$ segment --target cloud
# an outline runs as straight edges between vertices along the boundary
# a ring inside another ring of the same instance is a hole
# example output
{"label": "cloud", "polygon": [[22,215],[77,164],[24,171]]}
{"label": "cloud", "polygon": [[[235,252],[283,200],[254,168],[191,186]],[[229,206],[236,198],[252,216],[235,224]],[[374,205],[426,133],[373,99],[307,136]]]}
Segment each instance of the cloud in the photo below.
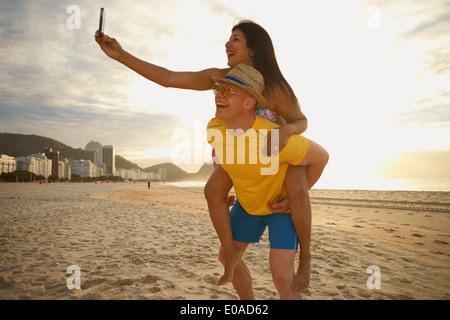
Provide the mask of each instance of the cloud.
{"label": "cloud", "polygon": [[429,42],[435,42],[439,43],[435,48],[427,51],[426,54],[432,58],[424,64],[430,69],[437,74],[450,74],[450,53],[449,49],[450,45],[449,33],[450,27],[450,11],[441,9],[449,5],[447,1],[437,1],[436,5],[426,1],[426,7],[416,13],[421,19],[421,21],[409,29],[398,36],[398,40],[408,42],[412,41]]}
{"label": "cloud", "polygon": [[381,28],[392,28],[394,24],[390,23],[382,23],[388,20],[393,21],[401,28],[395,38],[396,40],[395,46],[404,46],[418,43],[423,44],[433,47],[425,52],[425,53],[432,58],[424,63],[427,68],[437,74],[450,74],[449,57],[450,37],[449,38],[450,22],[450,11],[446,10],[449,5],[448,0],[431,0],[427,1],[415,0],[369,0],[360,2],[360,7],[367,7],[371,5],[375,5],[379,7],[381,12],[382,24]]}
{"label": "cloud", "polygon": [[[2,132],[14,132],[38,134],[53,138],[75,147],[84,147],[85,142],[93,139],[118,146],[118,150],[131,150],[146,149],[164,146],[173,129],[182,124],[179,116],[162,112],[151,112],[151,101],[142,109],[134,106],[128,89],[136,77],[134,73],[108,58],[99,48],[94,39],[94,33],[98,25],[99,8],[103,5],[107,8],[107,30],[127,30],[126,44],[138,52],[144,52],[146,46],[141,44],[151,39],[156,42],[164,37],[172,35],[177,26],[162,23],[165,14],[175,7],[176,2],[160,1],[141,1],[132,6],[125,6],[119,1],[110,1],[106,4],[94,1],[73,1],[81,10],[81,30],[71,30],[67,28],[66,20],[69,16],[66,11],[68,4],[59,2],[56,6],[52,1],[26,1],[18,2],[8,1],[1,4],[2,14],[0,18],[0,60],[4,62],[0,67],[0,127]],[[150,38],[142,39],[142,34],[148,34]],[[132,22],[134,27],[125,27]],[[149,9],[143,14],[145,8]]]}
{"label": "cloud", "polygon": [[448,5],[448,1],[437,1],[436,5],[429,1],[423,3],[419,10],[413,10],[410,14],[411,16],[420,18],[420,22],[416,24],[398,36],[399,39],[405,41],[414,40],[429,41],[440,40],[447,35],[450,25],[450,12],[447,10],[442,10],[442,8]]}
{"label": "cloud", "polygon": [[3,132],[17,132],[17,127],[23,133],[43,135],[60,141],[74,147],[84,147],[85,143],[91,140],[97,140],[105,144],[112,144],[119,146],[118,151],[148,149],[168,146],[167,141],[175,128],[182,125],[181,120],[176,116],[170,114],[158,113],[134,112],[115,110],[115,111],[86,106],[78,109],[60,108],[53,106],[19,106],[13,107],[0,105],[0,126]]}
{"label": "cloud", "polygon": [[431,69],[438,75],[450,75],[450,42],[435,49],[434,49],[428,51],[425,53],[429,55],[433,58],[425,64],[429,66],[430,70]]}
{"label": "cloud", "polygon": [[[229,17],[232,22],[235,19],[239,18],[239,14],[235,9],[234,11],[233,7],[228,0],[227,3],[221,3],[218,1],[204,1],[203,3],[210,9],[212,13],[214,13],[218,15],[225,16]],[[239,3],[243,4],[242,1]]]}
{"label": "cloud", "polygon": [[396,125],[411,124],[417,124],[426,127],[450,127],[450,104],[443,105],[433,105],[429,107],[426,107],[399,114],[397,118]]}

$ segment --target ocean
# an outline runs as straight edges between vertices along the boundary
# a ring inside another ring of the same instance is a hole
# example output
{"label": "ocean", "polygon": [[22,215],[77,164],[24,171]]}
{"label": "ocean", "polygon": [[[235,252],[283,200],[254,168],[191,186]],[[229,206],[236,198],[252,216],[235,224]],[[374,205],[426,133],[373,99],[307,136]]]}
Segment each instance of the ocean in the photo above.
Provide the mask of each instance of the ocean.
{"label": "ocean", "polygon": [[[412,178],[390,179],[364,178],[350,178],[336,182],[336,180],[332,181],[327,181],[327,179],[320,179],[313,188],[316,189],[326,189],[349,190],[386,190],[421,191],[439,191],[450,192],[450,177],[442,177],[440,178]],[[203,187],[206,183],[202,181],[180,181],[178,182],[169,182],[166,184],[184,187]]]}
{"label": "ocean", "polygon": [[344,190],[342,189],[353,190],[389,190],[420,191],[443,191],[450,192],[450,177],[442,177],[440,178],[399,178],[395,179],[379,178],[349,178],[344,181],[328,181],[325,179],[318,181],[314,188],[319,189],[337,189]]}

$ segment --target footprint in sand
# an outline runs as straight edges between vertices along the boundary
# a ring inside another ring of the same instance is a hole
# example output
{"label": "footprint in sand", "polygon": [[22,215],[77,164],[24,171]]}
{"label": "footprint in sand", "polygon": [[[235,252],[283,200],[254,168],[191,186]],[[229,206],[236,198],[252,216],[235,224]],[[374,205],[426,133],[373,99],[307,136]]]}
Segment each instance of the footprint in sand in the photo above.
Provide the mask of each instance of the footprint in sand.
{"label": "footprint in sand", "polygon": [[417,237],[426,237],[422,235],[417,233],[413,233],[412,236]]}

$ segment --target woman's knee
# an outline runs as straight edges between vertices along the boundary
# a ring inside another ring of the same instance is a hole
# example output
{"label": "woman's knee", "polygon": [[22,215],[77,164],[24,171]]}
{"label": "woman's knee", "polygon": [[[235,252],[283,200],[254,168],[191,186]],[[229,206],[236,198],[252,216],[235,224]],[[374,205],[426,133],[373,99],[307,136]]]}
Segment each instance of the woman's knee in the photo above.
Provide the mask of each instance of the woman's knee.
{"label": "woman's knee", "polygon": [[290,165],[286,173],[285,179],[286,189],[291,198],[293,196],[303,198],[309,196],[308,184],[307,179],[307,168],[303,166],[294,166]]}
{"label": "woman's knee", "polygon": [[216,188],[214,185],[214,181],[210,181],[212,180],[210,178],[205,185],[204,190],[204,194],[207,200],[214,197],[217,193],[216,192]]}
{"label": "woman's knee", "polygon": [[207,201],[225,201],[228,194],[232,186],[231,180],[225,172],[222,172],[217,167],[205,185],[204,190],[204,194]]}

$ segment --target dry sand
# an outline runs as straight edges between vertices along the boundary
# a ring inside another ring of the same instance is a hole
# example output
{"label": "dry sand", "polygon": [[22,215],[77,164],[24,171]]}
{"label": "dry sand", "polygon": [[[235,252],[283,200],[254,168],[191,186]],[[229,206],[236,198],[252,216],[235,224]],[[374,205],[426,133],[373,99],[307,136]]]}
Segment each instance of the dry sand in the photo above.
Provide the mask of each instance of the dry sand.
{"label": "dry sand", "polygon": [[[152,185],[150,192],[144,184],[43,184],[0,184],[0,299],[238,299],[230,284],[220,287],[215,285],[223,270],[217,259],[219,243],[209,218],[202,188],[184,188],[165,185]],[[312,271],[310,288],[304,292],[305,299],[450,299],[450,192],[413,192],[312,190],[310,195],[313,210],[312,245]],[[268,241],[266,232],[260,243],[250,246],[244,257],[253,275],[256,299],[277,299],[278,295],[272,282],[268,262]],[[65,272],[72,264],[80,267],[81,289],[68,290],[66,281],[72,275]],[[381,289],[369,289],[365,283],[371,275],[365,271],[372,265],[379,266],[381,274]]]}

